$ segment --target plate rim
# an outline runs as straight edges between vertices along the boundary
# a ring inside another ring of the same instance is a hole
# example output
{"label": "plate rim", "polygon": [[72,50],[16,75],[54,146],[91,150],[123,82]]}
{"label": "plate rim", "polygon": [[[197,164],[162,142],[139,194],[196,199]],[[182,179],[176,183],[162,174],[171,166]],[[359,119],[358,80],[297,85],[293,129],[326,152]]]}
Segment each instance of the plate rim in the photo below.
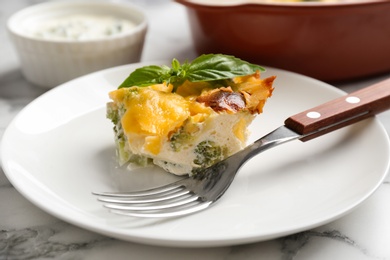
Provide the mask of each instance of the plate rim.
{"label": "plate rim", "polygon": [[[40,101],[44,96],[51,95],[56,91],[60,91],[70,86],[82,78],[93,77],[98,74],[107,73],[118,70],[128,68],[134,68],[148,64],[161,64],[162,61],[145,62],[129,64],[115,67],[96,72],[74,79],[46,92],[32,101],[19,112],[11,121],[4,132],[0,145],[0,165],[3,169],[5,175],[18,192],[22,194],[26,199],[39,208],[52,215],[64,221],[85,229],[104,235],[106,235],[123,240],[152,245],[182,247],[195,247],[193,248],[205,247],[228,246],[268,240],[317,227],[330,222],[347,214],[360,205],[370,197],[371,197],[381,184],[386,177],[390,166],[390,158],[387,160],[385,169],[377,183],[370,191],[353,205],[345,209],[342,213],[334,214],[332,218],[327,217],[319,221],[315,221],[311,224],[298,227],[293,230],[283,231],[267,236],[260,236],[256,235],[222,240],[199,240],[195,239],[191,240],[183,241],[172,239],[167,240],[158,238],[152,238],[148,236],[132,235],[126,234],[119,232],[115,229],[108,230],[104,227],[98,227],[92,224],[77,221],[73,218],[62,214],[38,202],[35,197],[31,197],[27,192],[20,187],[12,175],[6,160],[6,146],[3,141],[7,139],[13,126],[23,112],[27,110],[34,104]],[[332,91],[336,91],[341,95],[346,93],[344,91],[324,82],[296,73],[275,68],[268,67],[268,68],[285,74],[291,76],[300,78],[318,83]],[[377,118],[373,118],[373,123],[377,125],[386,138],[388,152],[390,145],[389,137],[383,125]]]}

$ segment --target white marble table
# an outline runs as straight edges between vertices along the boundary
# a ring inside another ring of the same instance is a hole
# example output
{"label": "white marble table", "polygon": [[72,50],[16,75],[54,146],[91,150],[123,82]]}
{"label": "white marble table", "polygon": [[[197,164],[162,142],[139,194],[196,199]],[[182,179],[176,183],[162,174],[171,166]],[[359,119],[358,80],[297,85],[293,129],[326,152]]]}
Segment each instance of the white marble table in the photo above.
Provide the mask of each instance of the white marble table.
{"label": "white marble table", "polygon": [[[93,233],[64,222],[46,213],[32,204],[14,189],[0,168],[0,259],[160,259],[275,259],[287,260],[324,259],[390,259],[390,182],[388,177],[373,196],[351,213],[329,224],[310,230],[271,241],[228,247],[194,249],[159,247],[121,241]],[[165,0],[131,1],[147,10],[150,21],[149,31],[142,59],[144,61],[169,60],[174,57],[181,59],[196,57],[192,45],[184,8],[178,4]],[[6,34],[5,23],[9,15],[25,6],[40,2],[40,0],[21,0],[9,1],[1,0],[0,9],[1,26],[0,31],[0,138],[14,116],[27,104],[46,91],[30,84],[22,77],[16,55]],[[360,81],[336,86],[348,92],[385,78],[384,75]],[[390,131],[390,112],[386,112],[378,116],[389,133]]]}

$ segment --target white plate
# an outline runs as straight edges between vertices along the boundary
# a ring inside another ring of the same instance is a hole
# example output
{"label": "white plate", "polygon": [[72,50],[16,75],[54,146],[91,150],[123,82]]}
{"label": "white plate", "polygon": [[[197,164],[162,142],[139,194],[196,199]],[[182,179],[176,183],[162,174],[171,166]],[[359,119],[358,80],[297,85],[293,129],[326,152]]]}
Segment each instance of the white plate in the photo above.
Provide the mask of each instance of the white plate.
{"label": "white plate", "polygon": [[[116,168],[114,161],[114,146],[111,122],[105,118],[105,104],[108,99],[107,93],[117,87],[126,76],[141,64],[132,64],[102,71],[69,82],[46,93],[27,106],[10,124],[3,137],[1,151],[2,165],[7,176],[16,189],[34,204],[56,217],[86,229],[117,238],[147,244],[182,247],[201,247],[233,245],[270,239],[312,228],[327,223],[349,212],[369,197],[382,182],[389,166],[389,139],[384,129],[376,119],[369,119],[355,125],[305,143],[295,141],[275,148],[255,157],[243,167],[228,191],[216,205],[209,209],[193,215],[172,219],[142,219],[119,216],[110,213],[91,195],[91,191],[100,191],[141,188],[168,180],[172,176],[147,167],[139,172],[127,172]],[[266,105],[264,114],[260,115],[251,126],[251,142],[283,123],[288,116],[336,97],[341,96],[343,92],[331,86],[313,79],[280,70],[270,68],[262,76],[277,75],[274,94]]]}

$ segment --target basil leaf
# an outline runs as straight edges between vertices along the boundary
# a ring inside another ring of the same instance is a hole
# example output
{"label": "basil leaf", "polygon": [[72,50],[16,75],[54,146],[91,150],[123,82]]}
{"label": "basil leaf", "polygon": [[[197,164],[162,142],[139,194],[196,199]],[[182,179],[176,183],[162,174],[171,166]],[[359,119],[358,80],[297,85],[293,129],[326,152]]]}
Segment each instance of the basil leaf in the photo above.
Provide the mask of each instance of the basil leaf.
{"label": "basil leaf", "polygon": [[156,84],[160,84],[168,80],[171,76],[170,71],[172,70],[168,67],[166,66],[162,66],[150,65],[152,66],[147,66],[140,68],[137,69],[129,75],[129,76],[118,88],[137,86],[141,86],[139,87],[146,86]]}
{"label": "basil leaf", "polygon": [[202,81],[208,81],[233,78],[237,76],[249,75],[254,73],[258,70],[262,71],[266,70],[260,66],[252,64],[232,56],[217,54],[208,54],[206,55],[202,55],[197,58],[190,63],[186,71],[186,79],[193,82]]}
{"label": "basil leaf", "polygon": [[174,58],[172,61],[172,69],[175,71],[179,71],[181,68],[180,62],[176,59]]}
{"label": "basil leaf", "polygon": [[259,70],[260,71],[265,71],[262,67],[242,60],[233,56],[218,54],[206,54],[198,57],[190,63],[186,62],[182,64],[176,59],[172,59],[172,68],[165,66],[157,66],[155,65],[147,66],[137,69],[129,75],[129,76],[118,88],[137,86],[147,86],[155,84],[160,84],[164,82],[174,84],[173,93],[184,81],[188,80],[192,82],[207,81],[214,81],[234,78],[237,76],[243,76],[252,74]]}

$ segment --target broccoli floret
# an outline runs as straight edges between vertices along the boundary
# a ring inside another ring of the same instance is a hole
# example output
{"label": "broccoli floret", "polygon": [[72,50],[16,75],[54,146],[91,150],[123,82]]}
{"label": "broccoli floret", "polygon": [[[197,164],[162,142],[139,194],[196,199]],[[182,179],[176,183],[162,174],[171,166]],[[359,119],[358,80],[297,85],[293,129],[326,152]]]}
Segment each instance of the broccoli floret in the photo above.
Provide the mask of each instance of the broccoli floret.
{"label": "broccoli floret", "polygon": [[111,103],[107,103],[106,113],[106,117],[111,120],[114,125],[117,125],[119,121],[119,110],[117,106],[116,106],[114,102],[109,102]]}
{"label": "broccoli floret", "polygon": [[122,127],[120,119],[122,115],[126,112],[126,111],[123,105],[118,107],[114,102],[111,102],[107,104],[106,113],[106,117],[111,120],[114,125],[113,129],[115,134],[115,138],[117,154],[118,160],[120,165],[122,165],[129,161],[132,155],[128,150],[126,146],[127,141],[124,133]]}
{"label": "broccoli floret", "polygon": [[129,159],[131,155],[127,152],[125,146],[126,148],[126,142],[123,136],[121,137],[117,137],[116,142],[116,148],[118,161],[120,165],[122,165],[126,163]]}
{"label": "broccoli floret", "polygon": [[183,127],[182,127],[170,137],[170,146],[175,152],[179,152],[181,150],[182,146],[188,143],[192,138],[191,134],[189,132],[185,131]]}
{"label": "broccoli floret", "polygon": [[132,154],[129,159],[129,163],[132,163],[139,166],[146,167],[146,166],[151,164],[152,163],[152,159],[148,157],[140,155]]}
{"label": "broccoli floret", "polygon": [[129,150],[126,146],[126,142],[127,142],[123,135],[121,136],[117,136],[118,139],[116,141],[117,155],[118,161],[121,166],[125,164],[125,163],[129,163],[134,164],[138,166],[145,167],[151,164],[152,163],[152,159],[148,157],[141,155],[134,154],[131,152]]}
{"label": "broccoli floret", "polygon": [[228,150],[226,146],[218,146],[215,142],[208,140],[200,142],[195,149],[196,157],[194,161],[195,164],[202,168],[205,168],[210,166],[226,158]]}

